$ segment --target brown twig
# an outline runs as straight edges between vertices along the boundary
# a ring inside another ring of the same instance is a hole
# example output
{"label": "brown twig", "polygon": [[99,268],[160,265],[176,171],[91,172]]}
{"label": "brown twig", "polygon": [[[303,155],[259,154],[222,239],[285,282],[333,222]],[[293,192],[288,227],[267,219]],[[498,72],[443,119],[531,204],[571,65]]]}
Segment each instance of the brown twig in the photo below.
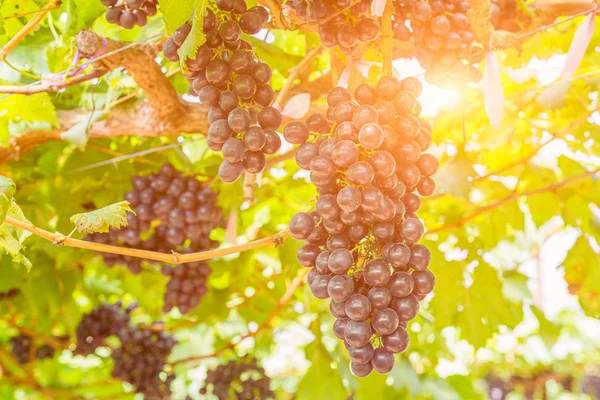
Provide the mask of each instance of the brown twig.
{"label": "brown twig", "polygon": [[307,68],[309,68],[315,58],[319,55],[322,50],[322,45],[319,45],[308,52],[302,61],[295,67],[290,69],[289,72],[288,77],[282,88],[279,92],[275,100],[274,105],[281,107],[283,106],[283,101],[286,100],[288,94],[292,87],[294,82],[303,71]]}
{"label": "brown twig", "polygon": [[526,197],[542,193],[555,191],[567,185],[594,175],[600,172],[600,168],[595,169],[582,174],[571,177],[563,181],[544,187],[520,193],[515,192],[489,205],[478,208],[477,210],[457,221],[434,228],[428,231],[425,235],[429,235],[440,232],[459,228],[476,218],[488,212],[498,208],[519,198]]}
{"label": "brown twig", "polygon": [[285,230],[269,237],[257,240],[244,244],[196,253],[182,254],[175,253],[171,254],[108,245],[82,240],[70,238],[60,234],[53,233],[37,227],[29,223],[7,216],[5,220],[6,224],[23,229],[35,235],[50,241],[54,244],[96,251],[134,257],[174,264],[180,264],[209,259],[242,252],[269,246],[277,246],[290,236],[289,230]]}
{"label": "brown twig", "polygon": [[393,59],[393,26],[392,17],[394,10],[392,4],[388,2],[385,7],[382,19],[382,31],[381,35],[383,59],[382,72],[382,76],[393,76],[393,67],[392,63]]}
{"label": "brown twig", "polygon": [[101,76],[105,75],[108,70],[93,70],[91,72],[79,75],[72,79],[60,83],[52,84],[38,84],[30,86],[20,85],[0,85],[0,93],[21,94],[27,95],[46,92],[57,92],[68,87],[101,77]]}
{"label": "brown twig", "polygon": [[7,44],[0,49],[0,61],[3,61],[13,48],[17,46],[37,25],[48,13],[61,3],[61,0],[51,0],[45,4],[38,14],[33,17],[16,35],[11,38]]}
{"label": "brown twig", "polygon": [[309,271],[310,270],[306,268],[302,270],[301,274],[294,279],[280,300],[277,306],[262,324],[253,332],[249,332],[243,335],[234,343],[233,341],[221,348],[210,354],[195,356],[191,356],[183,359],[177,360],[172,363],[174,365],[211,358],[217,357],[226,351],[235,348],[236,345],[248,338],[254,337],[269,327],[272,322],[284,309],[294,295],[296,291],[304,282],[304,278]]}

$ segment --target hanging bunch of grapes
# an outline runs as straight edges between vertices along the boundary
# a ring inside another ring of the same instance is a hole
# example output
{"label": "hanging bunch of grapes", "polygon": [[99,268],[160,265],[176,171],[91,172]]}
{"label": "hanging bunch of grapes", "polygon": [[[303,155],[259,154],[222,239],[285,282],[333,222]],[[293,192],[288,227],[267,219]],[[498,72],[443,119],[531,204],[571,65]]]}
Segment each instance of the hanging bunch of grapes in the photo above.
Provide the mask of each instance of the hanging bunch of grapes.
{"label": "hanging bunch of grapes", "polygon": [[365,0],[358,2],[350,0],[333,0],[323,1],[292,0],[287,3],[301,20],[319,24],[319,33],[323,46],[330,48],[339,46],[341,51],[348,56],[354,54],[360,42],[368,43],[377,39],[381,31],[380,23],[370,15],[371,9],[371,0]]}
{"label": "hanging bunch of grapes", "polygon": [[236,399],[258,399],[262,400],[275,399],[275,394],[270,388],[270,378],[265,374],[265,370],[259,365],[257,360],[254,358],[250,360],[233,360],[223,365],[219,365],[213,370],[209,370],[203,386],[200,390],[200,394],[205,395],[209,393],[221,400]]}
{"label": "hanging bunch of grapes", "polygon": [[112,376],[129,383],[135,387],[135,391],[144,395],[146,399],[171,399],[171,390],[170,385],[175,378],[175,374],[166,374],[166,378],[161,378],[169,355],[177,342],[172,336],[162,330],[163,326],[158,322],[146,329],[130,326],[122,329],[117,333],[122,345],[111,354],[114,364]]}
{"label": "hanging bunch of grapes", "polygon": [[[165,253],[176,251],[183,253],[199,252],[217,247],[219,243],[210,239],[210,232],[223,224],[222,210],[216,206],[218,195],[208,186],[201,183],[196,178],[183,176],[171,164],[165,164],[158,173],[145,176],[135,176],[132,180],[133,189],[125,194],[125,199],[129,202],[136,214],[127,214],[128,226],[119,230],[113,229],[107,234],[97,233],[90,235],[90,241],[113,245],[124,245],[134,248]],[[207,280],[211,270],[205,261],[184,264],[173,267],[167,266],[162,269],[163,273],[171,278],[165,294],[164,312],[168,311],[177,306],[182,313],[186,313],[196,307],[207,292]],[[105,253],[104,260],[107,265],[126,265],[134,274],[141,271],[141,259],[129,256]],[[142,238],[147,235],[147,239]]]}
{"label": "hanging bunch of grapes", "polygon": [[[269,84],[272,72],[268,65],[259,61],[251,45],[241,37],[243,32],[250,35],[257,34],[268,20],[269,15],[265,8],[258,6],[247,9],[245,0],[218,0],[214,11],[207,8],[203,21],[203,30],[206,35],[206,42],[198,48],[194,58],[186,58],[185,63],[192,92],[198,96],[201,103],[210,107],[208,114],[209,127],[208,134],[208,146],[215,151],[222,151],[224,160],[219,169],[219,176],[222,181],[229,183],[236,181],[244,171],[253,174],[261,173],[266,166],[266,154],[272,154],[278,151],[282,142],[276,131],[281,125],[282,117],[279,111],[271,106],[274,100],[274,92]],[[191,30],[191,26],[185,23],[164,45],[165,58],[172,61],[179,60],[177,51]]]}
{"label": "hanging bunch of grapes", "polygon": [[34,338],[27,335],[21,334],[10,339],[12,347],[12,354],[19,364],[23,365],[29,363],[31,355],[35,359],[40,360],[53,357],[55,352],[54,348],[47,344],[36,344]]}
{"label": "hanging bunch of grapes", "polygon": [[78,326],[76,333],[76,349],[73,353],[86,356],[95,352],[98,347],[105,345],[105,340],[109,337],[115,335],[122,329],[126,328],[130,321],[130,313],[136,308],[137,304],[133,303],[124,310],[122,310],[122,303],[118,302],[114,304],[103,304],[93,310],[89,313],[84,315]]}
{"label": "hanging bunch of grapes", "polygon": [[148,17],[156,16],[157,10],[158,0],[100,0],[104,5],[108,7],[105,18],[109,23],[118,25],[126,29],[130,29],[137,25],[138,26],[146,26]]}
{"label": "hanging bunch of grapes", "polygon": [[99,346],[106,346],[106,339],[113,336],[120,340],[120,346],[112,350],[111,356],[114,363],[112,376],[129,383],[134,386],[136,392],[144,395],[146,399],[169,399],[171,394],[170,384],[175,379],[175,375],[171,374],[163,375],[167,359],[177,342],[172,336],[164,332],[164,325],[160,323],[154,323],[145,329],[131,324],[131,313],[137,306],[136,302],[131,304],[123,310],[121,301],[114,304],[103,304],[82,317],[76,332],[77,343],[74,354],[86,356],[94,353]]}
{"label": "hanging bunch of grapes", "polygon": [[426,246],[418,243],[424,233],[424,227],[416,214],[422,204],[419,195],[430,196],[436,188],[432,177],[438,168],[438,161],[433,155],[423,153],[431,144],[430,124],[419,118],[420,105],[417,99],[422,89],[421,82],[414,77],[399,81],[393,77],[382,77],[374,88],[366,83],[357,87],[353,98],[346,89],[339,87],[332,89],[327,96],[328,115],[312,115],[305,122],[295,121],[284,127],[284,136],[289,142],[300,145],[296,153],[296,162],[303,169],[310,171],[310,179],[319,193],[314,212],[295,214],[290,224],[290,231],[294,237],[308,242],[297,253],[299,264],[311,269],[306,279],[314,295],[321,299],[331,298],[330,311],[337,318],[333,329],[336,336],[343,340],[350,355],[352,371],[359,376],[366,376],[374,369],[381,373],[388,373],[394,365],[394,354],[403,352],[408,346],[407,322],[417,316],[420,300],[433,291],[436,279],[428,269],[432,256]]}
{"label": "hanging bunch of grapes", "polygon": [[467,0],[396,1],[395,3],[396,13],[393,20],[394,38],[406,41],[412,39],[415,45],[417,60],[426,71],[425,78],[428,82],[443,87],[460,87],[468,82],[478,82],[482,76],[481,71],[474,65],[482,61],[485,56],[485,48],[476,41],[466,14],[470,7]]}

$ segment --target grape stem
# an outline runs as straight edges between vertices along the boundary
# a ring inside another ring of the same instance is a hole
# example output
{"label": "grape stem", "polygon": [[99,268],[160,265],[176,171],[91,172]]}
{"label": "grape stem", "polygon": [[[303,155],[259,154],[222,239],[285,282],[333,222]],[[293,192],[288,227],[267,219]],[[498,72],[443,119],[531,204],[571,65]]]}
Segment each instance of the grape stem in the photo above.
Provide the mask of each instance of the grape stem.
{"label": "grape stem", "polygon": [[38,13],[14,36],[10,39],[8,43],[0,49],[0,61],[3,61],[14,47],[15,47],[42,21],[49,12],[55,9],[62,2],[59,0],[51,0],[46,3]]}
{"label": "grape stem", "polygon": [[393,6],[389,0],[385,7],[382,19],[382,47],[383,59],[382,74],[385,76],[393,76],[393,68],[392,64],[393,58],[393,33],[392,24]]}
{"label": "grape stem", "polygon": [[25,230],[54,243],[58,239],[62,239],[60,246],[65,246],[140,258],[174,264],[180,264],[211,259],[264,247],[281,245],[280,244],[291,235],[287,229],[269,237],[238,245],[206,251],[193,253],[184,254],[174,253],[170,254],[103,244],[66,237],[59,233],[53,233],[37,227],[30,223],[7,216],[4,222],[9,225]]}

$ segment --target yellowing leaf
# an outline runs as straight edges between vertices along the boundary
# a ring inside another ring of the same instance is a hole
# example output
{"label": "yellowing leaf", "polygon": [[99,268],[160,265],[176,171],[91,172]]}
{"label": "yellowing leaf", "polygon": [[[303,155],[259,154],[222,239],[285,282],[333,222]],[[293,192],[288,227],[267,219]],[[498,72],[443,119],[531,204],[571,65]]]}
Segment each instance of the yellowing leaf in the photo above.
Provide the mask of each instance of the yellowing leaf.
{"label": "yellowing leaf", "polygon": [[133,212],[128,201],[122,201],[90,212],[77,214],[74,215],[70,218],[71,222],[75,225],[78,232],[92,233],[99,232],[103,233],[108,232],[110,227],[117,228],[127,225],[127,212]]}
{"label": "yellowing leaf", "polygon": [[600,255],[593,250],[587,238],[582,235],[578,239],[567,255],[563,265],[565,272],[565,280],[567,281],[569,292],[577,296],[580,304],[584,311],[590,315],[596,317],[600,316],[600,285],[597,284],[600,282]]}

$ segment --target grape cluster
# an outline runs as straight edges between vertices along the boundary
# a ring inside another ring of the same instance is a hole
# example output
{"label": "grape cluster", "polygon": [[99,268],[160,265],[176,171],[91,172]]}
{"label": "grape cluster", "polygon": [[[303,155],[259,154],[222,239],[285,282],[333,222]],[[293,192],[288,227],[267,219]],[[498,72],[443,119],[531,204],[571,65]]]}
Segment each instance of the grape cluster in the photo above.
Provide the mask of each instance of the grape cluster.
{"label": "grape cluster", "polygon": [[[210,232],[223,224],[222,211],[217,206],[218,195],[209,187],[200,183],[196,178],[183,176],[170,164],[165,164],[157,174],[151,174],[145,177],[136,176],[132,179],[133,189],[124,195],[136,214],[127,214],[128,226],[119,230],[113,229],[107,234],[96,233],[91,235],[89,240],[112,245],[124,245],[135,248],[166,253],[177,250],[181,253],[197,252],[217,247],[218,243],[210,239]],[[164,274],[171,277],[165,296],[164,312],[167,312],[177,305],[183,314],[196,307],[207,290],[206,286],[207,278],[211,271],[206,262],[197,262],[162,268]],[[124,264],[134,273],[140,273],[142,259],[106,253],[103,258],[108,266]]]}
{"label": "grape cluster", "polygon": [[[194,59],[186,58],[185,62],[192,93],[199,96],[200,103],[210,107],[207,118],[210,124],[208,132],[208,145],[213,150],[222,152],[224,160],[219,169],[218,174],[222,181],[229,183],[236,181],[244,171],[253,174],[261,173],[266,166],[266,154],[272,154],[278,151],[281,145],[281,139],[276,132],[282,121],[282,116],[278,110],[271,106],[274,100],[274,92],[269,84],[272,73],[271,68],[258,60],[251,45],[241,38],[242,33],[253,35],[259,32],[268,20],[269,15],[265,8],[258,6],[247,9],[245,0],[219,0],[215,2],[218,8],[217,12],[207,9],[203,22],[203,30],[206,35],[206,42],[197,49]],[[165,43],[163,51],[166,59],[174,61],[179,60],[177,51],[191,30],[190,24],[185,24]]]}
{"label": "grape cluster", "polygon": [[207,280],[211,270],[206,261],[196,261],[175,267],[169,266],[163,266],[162,273],[171,278],[166,288],[166,293],[164,297],[164,301],[163,312],[169,312],[172,308],[177,307],[181,313],[185,314],[197,307],[201,299],[207,292]]}
{"label": "grape cluster", "polygon": [[393,18],[393,33],[395,38],[404,41],[413,40],[416,50],[416,58],[425,70],[425,78],[428,82],[443,87],[460,87],[466,82],[478,82],[482,76],[481,72],[474,64],[481,62],[485,56],[484,47],[476,41],[466,14],[470,7],[468,0],[395,0],[396,13]]}
{"label": "grape cluster", "polygon": [[0,301],[10,299],[17,296],[20,292],[20,290],[16,288],[12,288],[14,289],[10,289],[9,291],[0,293]]}
{"label": "grape cluster", "polygon": [[100,0],[102,4],[108,7],[105,17],[109,23],[118,25],[126,29],[130,29],[137,25],[138,26],[146,26],[148,17],[151,17],[157,14],[157,10],[158,0]]}
{"label": "grape cluster", "polygon": [[128,326],[130,319],[130,313],[137,306],[134,302],[123,311],[121,301],[114,304],[103,304],[93,310],[89,313],[84,315],[78,326],[76,333],[76,349],[73,353],[86,356],[94,353],[98,347],[104,345],[106,339],[111,336],[116,335],[118,331]]}
{"label": "grape cluster", "polygon": [[22,365],[29,363],[31,354],[33,355],[39,360],[53,357],[55,352],[54,348],[47,344],[44,344],[40,346],[36,346],[33,337],[21,334],[12,338],[11,337],[12,353],[16,360]]}
{"label": "grape cluster", "polygon": [[310,171],[310,179],[319,193],[314,212],[295,214],[289,228],[294,237],[308,242],[297,253],[298,263],[311,269],[306,279],[317,299],[331,298],[330,311],[337,318],[333,330],[336,336],[344,341],[350,355],[352,371],[359,376],[366,376],[374,369],[381,373],[388,373],[394,365],[394,354],[402,352],[408,347],[407,322],[417,316],[420,302],[435,287],[435,278],[428,268],[432,256],[427,247],[417,243],[424,234],[424,226],[415,214],[422,204],[419,195],[428,196],[435,191],[435,183],[431,177],[438,169],[438,161],[433,155],[423,153],[431,144],[431,126],[418,116],[421,108],[417,99],[422,90],[421,81],[411,77],[401,80],[385,76],[375,86],[360,84],[354,92],[354,100],[345,88],[335,87],[327,95],[328,115],[312,114],[305,122],[297,121],[289,123],[284,129],[284,136],[289,142],[300,145],[296,153],[296,162],[303,169]]}
{"label": "grape cluster", "polygon": [[177,341],[171,336],[165,333],[160,324],[156,323],[145,329],[130,326],[120,329],[117,334],[121,342],[121,347],[112,352],[112,357],[114,364],[112,376],[129,383],[134,386],[137,393],[144,394],[146,399],[156,400],[169,399],[171,394],[170,385],[175,378],[174,374],[168,374],[165,379],[161,379],[161,375],[165,366],[167,359]]}
{"label": "grape cluster", "polygon": [[353,5],[353,0],[319,0],[315,1],[299,0],[292,0],[287,4],[295,10],[296,14],[301,20],[319,23],[319,33],[323,46],[330,48],[339,46],[343,54],[350,55],[354,54],[360,42],[372,42],[379,37],[381,30],[380,22],[370,16],[371,6],[371,0],[364,0]]}
{"label": "grape cluster", "polygon": [[210,393],[215,396],[220,400],[228,400],[232,399],[243,400],[252,400],[275,399],[275,394],[270,388],[270,378],[265,375],[264,369],[260,366],[255,358],[250,360],[230,361],[227,364],[218,366],[216,369],[208,371],[205,383],[199,392],[203,395]]}

